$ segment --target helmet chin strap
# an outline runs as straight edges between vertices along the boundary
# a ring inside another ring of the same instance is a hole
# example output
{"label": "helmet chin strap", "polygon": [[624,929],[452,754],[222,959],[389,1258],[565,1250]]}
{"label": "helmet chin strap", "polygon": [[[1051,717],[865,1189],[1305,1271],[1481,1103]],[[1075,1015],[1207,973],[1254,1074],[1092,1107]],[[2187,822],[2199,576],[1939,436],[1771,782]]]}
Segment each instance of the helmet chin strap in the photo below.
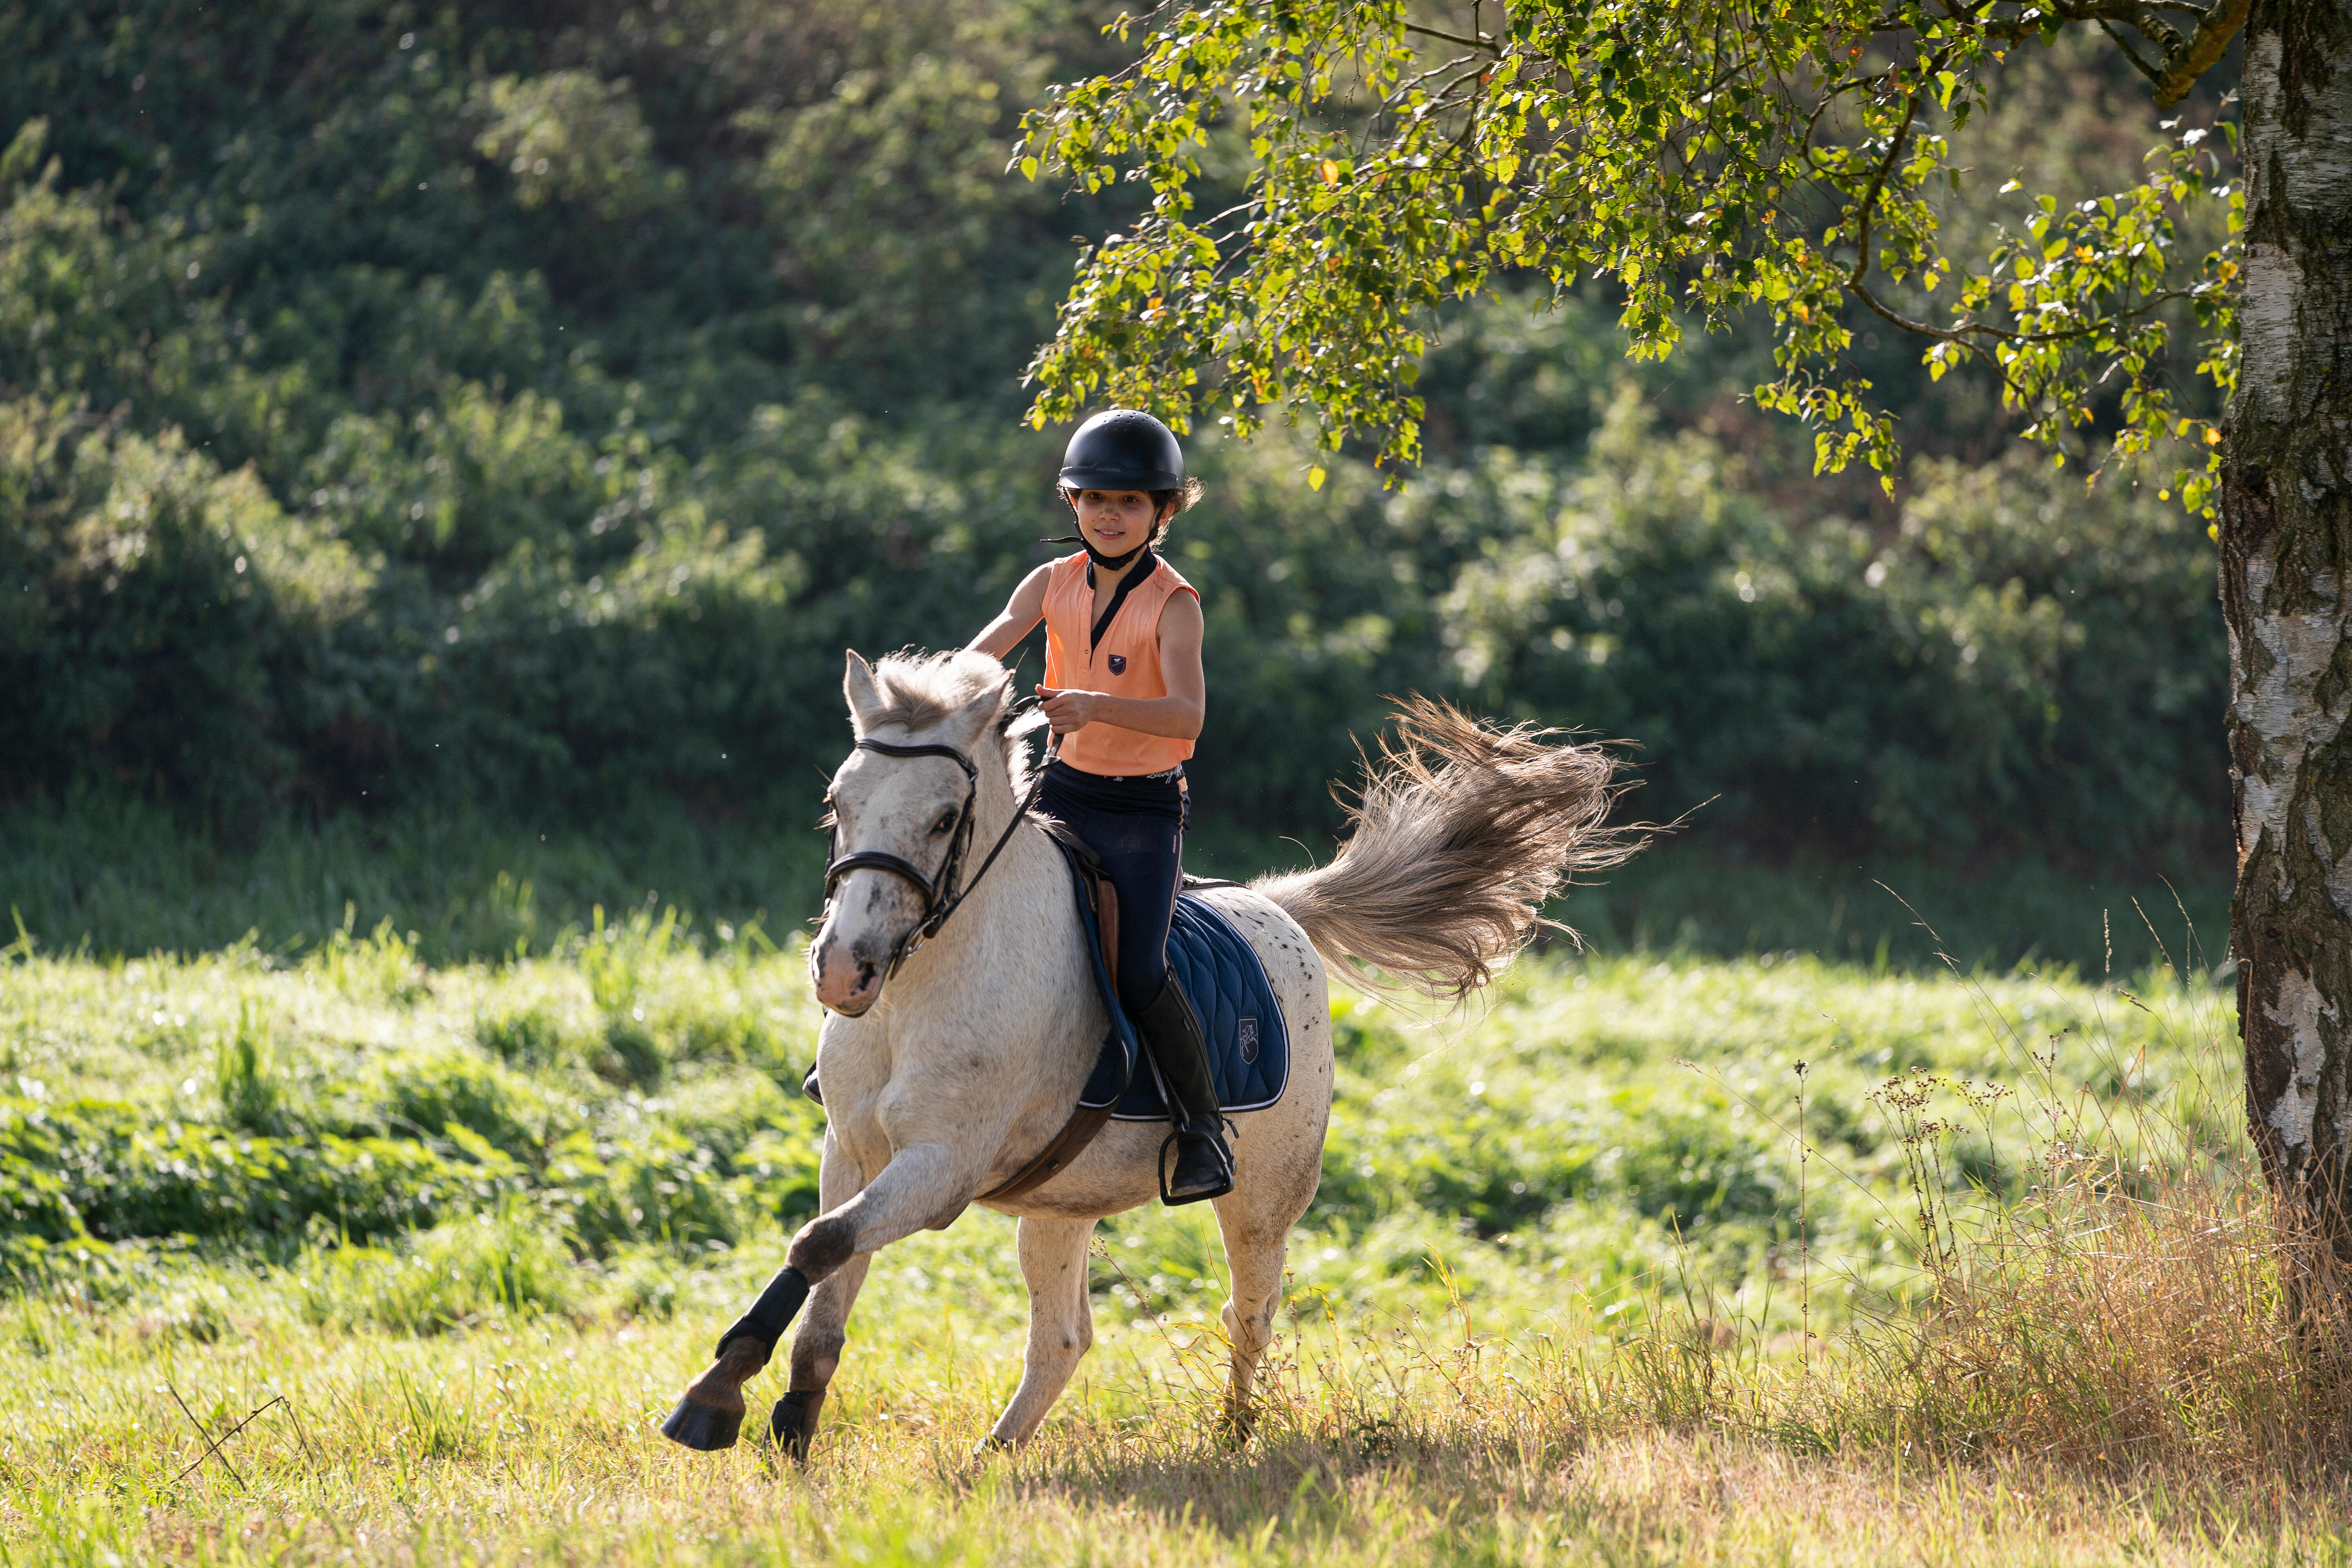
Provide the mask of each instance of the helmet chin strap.
{"label": "helmet chin strap", "polygon": [[[1043,539],[1039,542],[1056,543],[1079,543],[1094,566],[1104,571],[1116,572],[1122,570],[1152,547],[1150,541],[1117,556],[1109,555],[1098,550],[1081,534]],[[1152,532],[1157,532],[1163,520],[1162,510],[1155,509]]]}
{"label": "helmet chin strap", "polygon": [[1151,547],[1148,543],[1139,545],[1125,553],[1115,556],[1104,554],[1080,534],[1042,539],[1039,542],[1056,543],[1079,542],[1095,566],[1107,571],[1116,572],[1123,569]]}

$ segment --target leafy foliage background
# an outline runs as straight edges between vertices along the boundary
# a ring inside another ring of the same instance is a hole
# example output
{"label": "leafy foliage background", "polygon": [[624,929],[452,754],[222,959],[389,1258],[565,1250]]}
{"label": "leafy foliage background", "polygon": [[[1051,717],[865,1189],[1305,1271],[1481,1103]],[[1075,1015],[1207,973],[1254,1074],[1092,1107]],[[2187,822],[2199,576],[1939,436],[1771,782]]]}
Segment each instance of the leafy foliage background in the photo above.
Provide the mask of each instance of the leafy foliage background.
{"label": "leafy foliage background", "polygon": [[[847,735],[836,720],[840,650],[960,643],[1048,548],[1059,433],[1027,430],[1018,376],[1070,276],[1074,237],[1115,227],[1132,195],[1072,197],[1003,174],[1017,118],[1050,81],[1116,64],[1097,8],[1073,0],[653,1],[568,7],[16,1],[0,9],[0,795],[25,807],[110,794],[160,799],[230,847],[282,819],[466,808],[540,828],[610,823],[649,809],[797,833]],[[2218,739],[2223,652],[2206,540],[2175,506],[2011,455],[1992,396],[1958,374],[1929,388],[1911,344],[1864,342],[1918,460],[1898,501],[1810,480],[1811,443],[1743,405],[1763,340],[1723,334],[1664,367],[1622,362],[1608,301],[1577,295],[1546,316],[1508,299],[1458,312],[1423,374],[1430,461],[1401,491],[1290,432],[1193,443],[1212,495],[1171,548],[1209,604],[1212,703],[1195,785],[1208,820],[1318,842],[1339,820],[1327,791],[1393,691],[1433,690],[1497,715],[1589,726],[1643,743],[1653,818],[1712,800],[1703,828],[1757,847],[2220,860],[2227,774]],[[2038,50],[1982,132],[1985,159],[2110,184],[2156,139],[2141,95],[2092,51]]]}

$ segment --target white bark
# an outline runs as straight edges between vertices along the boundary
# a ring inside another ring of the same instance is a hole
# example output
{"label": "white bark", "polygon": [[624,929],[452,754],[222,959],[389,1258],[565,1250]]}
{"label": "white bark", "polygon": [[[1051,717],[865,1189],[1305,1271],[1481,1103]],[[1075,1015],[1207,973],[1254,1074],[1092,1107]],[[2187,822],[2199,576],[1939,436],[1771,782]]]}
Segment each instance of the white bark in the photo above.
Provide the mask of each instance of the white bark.
{"label": "white bark", "polygon": [[2242,145],[2249,198],[2240,320],[2241,380],[2229,411],[2221,532],[2222,601],[2231,633],[2232,698],[2229,716],[2240,874],[2232,921],[2251,1127],[2275,1186],[2352,1261],[2352,640],[2344,574],[2352,568],[2352,6],[2334,3],[2261,5],[2248,23]]}

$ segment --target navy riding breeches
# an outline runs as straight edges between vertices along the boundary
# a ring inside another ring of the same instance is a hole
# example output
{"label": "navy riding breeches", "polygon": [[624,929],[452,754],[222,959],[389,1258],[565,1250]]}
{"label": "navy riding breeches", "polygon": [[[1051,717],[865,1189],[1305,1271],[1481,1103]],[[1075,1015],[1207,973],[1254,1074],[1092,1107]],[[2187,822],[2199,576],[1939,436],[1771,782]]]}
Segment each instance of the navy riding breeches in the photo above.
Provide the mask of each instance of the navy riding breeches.
{"label": "navy riding breeches", "polygon": [[1074,830],[1101,860],[1118,899],[1118,987],[1122,1007],[1134,1017],[1157,999],[1167,975],[1166,944],[1181,876],[1181,845],[1189,811],[1189,799],[1180,778],[1112,779],[1087,773],[1056,761],[1048,766],[1039,795],[1039,807]]}

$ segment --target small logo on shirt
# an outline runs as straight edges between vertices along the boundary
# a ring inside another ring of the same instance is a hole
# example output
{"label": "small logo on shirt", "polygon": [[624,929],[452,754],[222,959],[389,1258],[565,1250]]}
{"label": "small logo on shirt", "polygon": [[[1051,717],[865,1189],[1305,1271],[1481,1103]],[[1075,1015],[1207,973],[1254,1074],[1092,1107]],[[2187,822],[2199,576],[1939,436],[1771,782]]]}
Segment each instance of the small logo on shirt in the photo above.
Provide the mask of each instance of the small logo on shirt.
{"label": "small logo on shirt", "polygon": [[1108,656],[1108,668],[1113,675],[1120,675],[1125,673],[1128,661],[1126,656],[1114,654]]}

